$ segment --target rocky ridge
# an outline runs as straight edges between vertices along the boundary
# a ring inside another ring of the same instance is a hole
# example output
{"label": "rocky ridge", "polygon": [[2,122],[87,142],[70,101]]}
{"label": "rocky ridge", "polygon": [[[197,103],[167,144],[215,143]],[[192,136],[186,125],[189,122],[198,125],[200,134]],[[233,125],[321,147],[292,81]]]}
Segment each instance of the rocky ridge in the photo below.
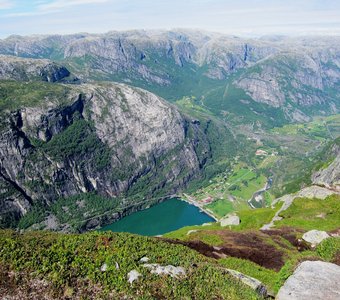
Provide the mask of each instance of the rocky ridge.
{"label": "rocky ridge", "polygon": [[[103,34],[88,34],[41,36],[32,36],[28,37],[12,36],[0,41],[0,53],[8,55],[52,59],[68,65],[77,76],[86,80],[99,79],[121,81],[144,87],[152,91],[159,91],[162,87],[164,95],[174,99],[184,96],[178,94],[178,87],[183,78],[190,78],[194,80],[207,82],[211,79],[225,86],[225,79],[236,88],[241,89],[252,101],[281,109],[288,121],[308,121],[312,110],[323,114],[339,112],[339,103],[340,63],[339,59],[340,37],[278,38],[247,39],[215,33],[178,29],[170,31],[153,30],[149,31],[140,30],[120,32],[114,31]],[[190,95],[190,88],[187,88],[185,95]],[[185,89],[185,84],[181,89]]]}
{"label": "rocky ridge", "polygon": [[71,75],[67,68],[51,61],[46,59],[29,59],[12,56],[0,55],[0,80],[7,80],[30,81],[42,81],[49,82],[76,81],[77,79]]}

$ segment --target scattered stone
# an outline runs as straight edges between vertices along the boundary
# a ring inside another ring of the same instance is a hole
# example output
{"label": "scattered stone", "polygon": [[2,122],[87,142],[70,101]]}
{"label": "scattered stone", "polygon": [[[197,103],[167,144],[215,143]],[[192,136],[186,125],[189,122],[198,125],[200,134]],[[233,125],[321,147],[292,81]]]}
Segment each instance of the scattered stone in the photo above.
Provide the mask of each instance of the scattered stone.
{"label": "scattered stone", "polygon": [[325,213],[321,213],[315,216],[318,218],[320,218],[325,219],[326,215]]}
{"label": "scattered stone", "polygon": [[214,251],[211,253],[215,256],[214,257],[221,259],[222,258],[227,258],[228,256],[224,253],[219,252],[215,251]]}
{"label": "scattered stone", "polygon": [[213,249],[218,251],[222,250],[222,247],[214,246],[213,245]]}
{"label": "scattered stone", "polygon": [[340,299],[340,287],[339,283],[340,273],[340,266],[330,263],[319,261],[305,261],[300,264],[293,274],[288,279],[280,289],[277,296],[276,300],[331,300]]}
{"label": "scattered stone", "polygon": [[230,215],[228,215],[222,219],[220,221],[220,225],[223,227],[231,225],[238,225],[240,224],[240,220],[238,216],[234,214]]}
{"label": "scattered stone", "polygon": [[118,271],[120,268],[118,262],[115,262],[115,266]]}
{"label": "scattered stone", "polygon": [[134,270],[130,271],[127,275],[128,279],[128,281],[131,285],[134,281],[138,280],[139,277],[142,276],[138,271]]}
{"label": "scattered stone", "polygon": [[176,267],[171,265],[163,266],[160,265],[155,263],[156,264],[146,264],[143,266],[151,270],[150,272],[153,274],[161,275],[162,274],[169,275],[174,278],[177,278],[186,276],[186,272],[184,268],[182,267]]}
{"label": "scattered stone", "polygon": [[211,226],[213,224],[211,223],[203,223],[202,226]]}
{"label": "scattered stone", "polygon": [[103,273],[104,272],[106,271],[108,266],[107,265],[105,262],[101,267],[100,269]]}
{"label": "scattered stone", "polygon": [[187,233],[187,235],[189,235],[193,233],[198,232],[198,230],[189,230]]}
{"label": "scattered stone", "polygon": [[331,237],[326,233],[328,232],[315,230],[311,230],[307,232],[302,236],[302,239],[309,243],[311,243],[311,246],[314,247],[320,243],[325,239]]}
{"label": "scattered stone", "polygon": [[263,284],[262,282],[252,277],[246,275],[235,270],[227,269],[225,269],[229,274],[236,278],[240,280],[245,284],[247,285],[255,291],[260,295],[264,297],[267,296],[267,289]]}
{"label": "scattered stone", "polygon": [[143,256],[140,260],[140,262],[145,263],[149,261],[150,259],[149,258],[145,256],[144,258]]}

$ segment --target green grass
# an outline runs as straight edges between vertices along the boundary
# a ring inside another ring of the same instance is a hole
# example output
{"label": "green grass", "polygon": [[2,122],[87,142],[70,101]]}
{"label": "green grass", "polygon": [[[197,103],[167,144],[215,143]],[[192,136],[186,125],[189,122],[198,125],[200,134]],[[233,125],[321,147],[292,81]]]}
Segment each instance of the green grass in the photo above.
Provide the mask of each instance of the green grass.
{"label": "green grass", "polygon": [[284,218],[276,224],[279,226],[290,226],[298,228],[305,230],[310,230],[314,229],[327,231],[336,229],[340,227],[340,196],[336,195],[328,196],[325,200],[316,199],[300,198],[295,199],[291,206],[286,210],[280,213],[280,216]]}
{"label": "green grass", "polygon": [[198,235],[200,240],[205,243],[212,246],[219,246],[223,244],[223,241],[220,236],[212,234],[205,232],[204,235],[199,235],[199,233],[194,233],[190,234],[190,239],[195,239],[195,236]]}
{"label": "green grass", "polygon": [[206,208],[210,210],[219,218],[220,218],[235,210],[234,209],[233,205],[229,200],[225,199],[219,199],[221,200],[217,200],[210,204],[205,206]]}
{"label": "green grass", "polygon": [[167,238],[184,240],[188,239],[190,235],[187,234],[190,230],[205,231],[207,232],[217,230],[223,229],[222,228],[219,223],[218,223],[215,222],[208,226],[197,225],[195,226],[187,226],[179,229],[175,231],[170,232],[163,235],[163,236]]}
{"label": "green grass", "polygon": [[33,107],[39,105],[43,106],[46,104],[43,100],[49,99],[49,101],[57,103],[61,105],[68,102],[70,90],[70,86],[64,85],[51,83],[39,82],[30,82],[4,81],[0,81],[0,112],[17,109],[24,107]]}
{"label": "green grass", "polygon": [[340,238],[338,237],[332,237],[322,241],[317,247],[316,250],[317,254],[323,259],[327,261],[332,261],[336,259],[336,256],[340,256]]}
{"label": "green grass", "polygon": [[[333,130],[337,128],[339,133],[340,125],[340,114],[336,114],[338,115],[334,115],[326,117],[315,117],[311,122],[299,124],[288,124],[281,127],[272,128],[272,132],[276,134],[292,135],[296,135],[303,136],[320,140],[323,140],[335,137],[340,135]],[[329,129],[332,128],[332,130]]]}
{"label": "green grass", "polygon": [[214,200],[212,203],[206,205],[206,208],[210,210],[219,218],[220,218],[233,211],[250,208],[246,202],[252,197],[253,193],[262,188],[263,188],[267,179],[261,172],[248,167],[246,163],[237,161],[229,162],[224,170],[209,180],[209,184],[198,189],[189,195],[199,201],[209,196]]}
{"label": "green grass", "polygon": [[[242,178],[242,180],[239,185],[241,189],[237,189],[231,192],[232,195],[240,198],[244,200],[249,200],[252,196],[254,192],[264,187],[264,186],[266,182],[266,177],[262,175],[258,176],[257,177],[254,173],[252,174],[248,174],[250,175],[245,177],[247,178]],[[252,175],[254,176],[249,176]]]}
{"label": "green grass", "polygon": [[275,198],[273,196],[270,192],[266,191],[264,194],[264,198],[266,205],[266,206],[270,206],[272,202]]}
{"label": "green grass", "polygon": [[245,210],[237,212],[237,214],[239,217],[241,222],[240,225],[236,226],[232,226],[231,229],[239,231],[239,230],[252,229],[257,229],[261,228],[264,224],[269,223],[274,216],[277,210],[279,209],[280,205],[278,205],[273,209],[269,207],[267,208],[261,208],[250,210]]}
{"label": "green grass", "polygon": [[[195,251],[183,246],[170,244],[157,239],[131,235],[126,233],[90,233],[78,235],[69,235],[46,232],[30,232],[23,235],[9,231],[0,231],[0,270],[2,274],[8,269],[27,277],[43,279],[50,284],[50,294],[59,299],[64,293],[70,293],[75,297],[79,291],[78,287],[85,284],[88,288],[82,293],[81,298],[95,297],[91,292],[91,288],[96,284],[97,298],[122,298],[126,297],[136,299],[210,299],[214,296],[218,299],[259,299],[255,292],[231,277],[218,267],[214,261],[200,255]],[[151,274],[139,261],[144,256],[150,257],[150,262],[165,265],[183,266],[188,276],[184,279],[179,279]],[[132,270],[137,270],[143,276],[131,285],[127,280],[127,274]],[[100,269],[105,262],[108,269],[103,273]],[[6,281],[1,281],[0,286],[6,285]],[[118,262],[119,269],[115,269]],[[30,287],[26,287],[28,293]],[[192,267],[193,263],[197,267]]]}
{"label": "green grass", "polygon": [[251,261],[234,257],[224,258],[219,260],[220,264],[230,269],[236,270],[244,274],[260,280],[269,290],[277,292],[276,285],[277,283],[278,273],[272,270],[262,267]]}

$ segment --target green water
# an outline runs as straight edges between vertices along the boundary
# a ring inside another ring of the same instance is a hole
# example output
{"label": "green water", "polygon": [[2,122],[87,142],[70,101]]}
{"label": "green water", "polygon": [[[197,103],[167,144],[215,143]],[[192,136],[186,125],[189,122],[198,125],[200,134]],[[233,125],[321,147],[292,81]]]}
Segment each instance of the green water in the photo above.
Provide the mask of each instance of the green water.
{"label": "green water", "polygon": [[116,232],[128,232],[148,236],[160,235],[180,228],[185,226],[196,225],[214,221],[211,217],[202,212],[196,207],[178,199],[170,199],[148,209],[134,213],[116,222],[102,228],[101,230],[110,230]]}

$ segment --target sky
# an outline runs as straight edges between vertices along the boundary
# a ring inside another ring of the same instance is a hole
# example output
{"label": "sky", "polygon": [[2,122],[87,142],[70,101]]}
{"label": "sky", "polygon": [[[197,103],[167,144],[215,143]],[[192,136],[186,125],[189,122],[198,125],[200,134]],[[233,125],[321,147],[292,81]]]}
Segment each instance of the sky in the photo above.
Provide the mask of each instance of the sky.
{"label": "sky", "polygon": [[288,35],[340,35],[340,0],[170,0],[24,0],[0,0],[0,39],[13,34],[23,35],[42,34],[65,34],[82,32],[101,33],[113,30],[148,29],[162,29],[185,28],[200,29],[242,36],[255,36],[279,34]]}

